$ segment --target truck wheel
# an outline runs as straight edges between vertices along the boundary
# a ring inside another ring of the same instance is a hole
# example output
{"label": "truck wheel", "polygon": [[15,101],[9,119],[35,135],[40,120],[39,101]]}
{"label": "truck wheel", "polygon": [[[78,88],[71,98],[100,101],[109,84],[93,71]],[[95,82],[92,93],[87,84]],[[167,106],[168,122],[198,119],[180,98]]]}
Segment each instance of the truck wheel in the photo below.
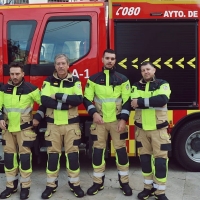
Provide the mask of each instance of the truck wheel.
{"label": "truck wheel", "polygon": [[174,149],[175,157],[179,164],[187,170],[192,171],[199,171],[200,173],[200,120],[195,120],[188,123],[181,128],[175,136],[176,138],[175,137]]}

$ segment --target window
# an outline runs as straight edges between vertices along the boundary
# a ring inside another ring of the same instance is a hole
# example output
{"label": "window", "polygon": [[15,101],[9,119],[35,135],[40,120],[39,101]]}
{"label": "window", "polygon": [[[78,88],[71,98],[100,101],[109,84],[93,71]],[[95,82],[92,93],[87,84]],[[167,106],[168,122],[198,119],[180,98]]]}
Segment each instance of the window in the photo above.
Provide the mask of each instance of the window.
{"label": "window", "polygon": [[62,53],[66,54],[69,58],[70,63],[72,63],[78,60],[89,52],[90,40],[90,22],[86,20],[83,21],[78,19],[74,20],[73,20],[71,16],[71,19],[66,18],[61,20],[62,19],[53,20],[49,21],[46,27],[43,39],[40,50],[39,63],[40,64],[49,64],[54,62],[54,58],[57,54]]}
{"label": "window", "polygon": [[8,38],[7,42],[8,56],[8,64],[9,64],[14,61],[18,61],[23,63],[26,64],[29,53],[32,40],[36,26],[36,21],[11,21],[9,22],[8,23],[8,34],[7,38]]}

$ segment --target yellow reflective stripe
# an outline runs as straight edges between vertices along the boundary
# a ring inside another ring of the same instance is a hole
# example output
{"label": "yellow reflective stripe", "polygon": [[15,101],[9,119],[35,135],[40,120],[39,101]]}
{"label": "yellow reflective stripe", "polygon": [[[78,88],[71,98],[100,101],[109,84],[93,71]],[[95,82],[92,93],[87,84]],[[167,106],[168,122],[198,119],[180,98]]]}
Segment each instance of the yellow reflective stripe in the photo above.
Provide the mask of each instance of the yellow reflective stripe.
{"label": "yellow reflective stripe", "polygon": [[7,113],[12,112],[16,112],[26,114],[30,113],[32,111],[32,107],[29,107],[24,109],[18,108],[4,108],[4,112]]}
{"label": "yellow reflective stripe", "polygon": [[99,103],[103,103],[116,102],[121,102],[122,100],[122,98],[108,98],[100,99],[96,97],[94,98],[94,102]]}
{"label": "yellow reflective stripe", "polygon": [[30,9],[39,8],[37,9],[42,8],[56,8],[63,7],[61,8],[66,7],[99,7],[105,5],[102,3],[91,3],[93,4],[89,3],[90,4],[83,3],[85,4],[81,3],[82,4],[78,3],[73,3],[75,4],[70,3],[62,4],[64,3],[60,4],[51,4],[47,3],[47,4],[30,5],[30,3],[27,7],[27,5],[19,5],[15,6],[17,5],[12,6],[14,5],[8,6],[2,6],[1,10],[2,9],[22,9],[26,8]]}

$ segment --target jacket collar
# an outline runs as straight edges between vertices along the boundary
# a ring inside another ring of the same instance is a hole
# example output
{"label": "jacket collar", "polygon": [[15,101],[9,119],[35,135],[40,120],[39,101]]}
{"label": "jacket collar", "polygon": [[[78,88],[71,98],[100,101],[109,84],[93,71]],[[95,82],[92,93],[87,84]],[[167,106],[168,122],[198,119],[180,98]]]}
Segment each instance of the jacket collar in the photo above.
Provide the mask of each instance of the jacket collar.
{"label": "jacket collar", "polygon": [[8,84],[14,86],[14,87],[18,87],[22,85],[25,80],[24,81],[24,77],[21,82],[19,83],[21,84],[15,85],[14,85],[11,79],[8,80]]}
{"label": "jacket collar", "polygon": [[73,82],[73,77],[71,73],[69,72],[68,71],[67,77],[63,78],[65,79],[60,79],[58,76],[56,71],[54,71],[53,76],[55,78],[59,80],[65,80],[63,81]]}

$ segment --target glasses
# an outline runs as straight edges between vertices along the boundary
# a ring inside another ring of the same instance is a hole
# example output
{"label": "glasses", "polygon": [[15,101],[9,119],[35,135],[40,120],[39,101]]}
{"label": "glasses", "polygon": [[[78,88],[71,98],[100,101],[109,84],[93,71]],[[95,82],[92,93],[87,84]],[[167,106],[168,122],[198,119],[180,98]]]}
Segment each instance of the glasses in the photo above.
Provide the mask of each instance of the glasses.
{"label": "glasses", "polygon": [[110,60],[109,59],[113,61],[116,59],[112,57],[105,57],[106,60]]}

